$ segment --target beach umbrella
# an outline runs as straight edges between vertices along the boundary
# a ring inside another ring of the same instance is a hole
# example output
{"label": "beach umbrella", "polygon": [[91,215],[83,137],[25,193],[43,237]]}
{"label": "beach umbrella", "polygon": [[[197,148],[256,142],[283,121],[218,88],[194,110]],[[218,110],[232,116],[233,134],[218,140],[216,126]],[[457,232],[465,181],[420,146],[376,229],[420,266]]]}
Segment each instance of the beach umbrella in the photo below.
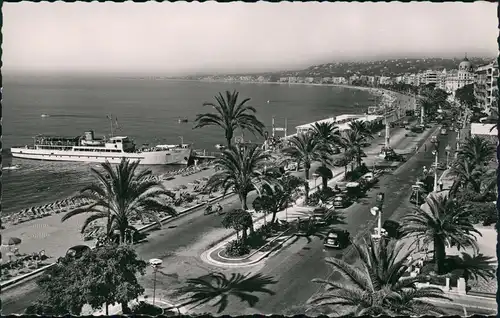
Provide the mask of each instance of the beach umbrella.
{"label": "beach umbrella", "polygon": [[2,245],[12,246],[17,245],[21,243],[21,239],[16,237],[11,237],[7,239],[3,241],[2,240]]}

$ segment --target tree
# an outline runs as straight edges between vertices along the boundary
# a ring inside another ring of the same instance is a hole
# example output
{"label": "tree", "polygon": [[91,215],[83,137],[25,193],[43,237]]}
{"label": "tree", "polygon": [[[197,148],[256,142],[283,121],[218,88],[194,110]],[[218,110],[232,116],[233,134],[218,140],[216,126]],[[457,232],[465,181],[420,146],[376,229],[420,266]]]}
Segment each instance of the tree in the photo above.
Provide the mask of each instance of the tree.
{"label": "tree", "polygon": [[483,166],[479,166],[471,164],[468,160],[458,160],[453,164],[451,171],[458,179],[464,189],[472,189],[476,193],[480,195],[486,196],[490,190],[494,188],[496,184],[496,171],[493,169],[488,169]]}
{"label": "tree", "polygon": [[136,298],[144,292],[137,279],[136,273],[145,274],[146,263],[138,258],[134,250],[130,246],[109,244],[85,253],[78,259],[66,257],[45,273],[37,283],[42,291],[42,298],[28,311],[35,312],[45,309],[49,311],[42,314],[64,315],[69,313],[79,315],[84,305],[89,304],[95,309],[100,308],[104,304],[112,304],[117,302],[121,304],[123,313],[128,313],[128,302]]}
{"label": "tree", "polygon": [[266,184],[270,186],[274,185],[276,181],[271,172],[264,171],[264,165],[270,159],[270,155],[257,147],[244,147],[242,150],[232,146],[222,152],[221,156],[215,160],[215,165],[217,172],[211,176],[206,185],[207,189],[211,190],[222,187],[225,195],[228,190],[232,189],[238,194],[243,210],[248,210],[247,203],[247,197],[251,190],[256,190],[260,194],[262,186]]}
{"label": "tree", "polygon": [[486,165],[494,158],[495,154],[495,148],[493,144],[485,138],[478,136],[474,136],[470,137],[467,137],[463,145],[459,151],[458,156],[459,159],[468,161],[473,166],[482,166]]}
{"label": "tree", "polygon": [[132,247],[124,245],[116,246],[112,243],[96,249],[82,257],[77,263],[79,270],[85,274],[85,279],[80,283],[80,288],[86,299],[87,303],[91,305],[94,309],[100,308],[103,303],[107,305],[109,304],[120,303],[124,314],[129,313],[128,303],[144,293],[144,289],[139,283],[136,275],[139,273],[144,275],[147,266],[146,262],[140,259]]}
{"label": "tree", "polygon": [[398,246],[396,240],[381,239],[377,244],[371,240],[362,245],[357,243],[352,244],[359,257],[359,266],[351,265],[342,259],[332,258],[327,258],[327,263],[331,265],[333,269],[341,274],[343,279],[334,281],[319,279],[314,279],[313,282],[325,284],[327,288],[325,292],[311,299],[308,304],[315,306],[331,306],[338,310],[338,314],[359,316],[364,315],[420,315],[445,314],[442,310],[425,300],[434,298],[447,299],[441,289],[433,287],[425,287],[417,288],[416,283],[428,282],[428,277],[420,274],[414,277],[403,276],[406,271],[416,260],[406,263],[408,257],[413,251],[402,252],[403,245]]}
{"label": "tree", "polygon": [[349,129],[353,131],[357,132],[357,134],[363,137],[365,142],[368,139],[372,139],[374,138],[373,133],[373,131],[370,123],[365,121],[359,120],[356,120],[349,122]]}
{"label": "tree", "polygon": [[232,273],[229,279],[223,273],[217,272],[196,278],[188,279],[186,285],[176,290],[175,295],[182,295],[186,301],[177,307],[182,307],[194,304],[193,308],[210,302],[217,301],[212,306],[218,308],[217,312],[219,314],[225,310],[229,302],[230,296],[238,298],[241,301],[248,303],[250,307],[254,307],[259,300],[258,296],[252,295],[255,293],[266,293],[272,295],[276,294],[266,287],[277,282],[269,276],[265,276],[259,273],[251,276],[238,273]]}
{"label": "tree", "polygon": [[41,297],[33,304],[26,309],[26,314],[54,315],[59,316],[69,314],[76,315],[80,315],[83,307],[86,303],[85,297],[80,289],[80,282],[84,280],[84,275],[74,261],[70,257],[62,258],[57,264],[45,271],[37,282],[37,284],[41,291]]}
{"label": "tree", "polygon": [[262,195],[254,200],[252,204],[256,212],[272,213],[271,223],[275,223],[277,212],[281,211],[286,208],[288,204],[292,201],[292,196],[296,193],[298,188],[305,183],[303,180],[294,176],[289,174],[284,174],[278,181],[282,187],[276,187],[272,188],[268,187],[264,187]]}
{"label": "tree", "polygon": [[290,159],[294,160],[294,161],[303,163],[305,172],[305,203],[307,204],[309,193],[309,183],[308,183],[311,164],[316,161],[323,162],[327,162],[328,160],[327,156],[331,151],[316,139],[312,133],[305,133],[294,136],[289,139],[290,147],[283,149],[283,153]]}
{"label": "tree", "polygon": [[166,212],[171,215],[176,215],[176,210],[169,205],[168,199],[174,196],[160,182],[149,178],[152,174],[151,170],[136,171],[140,161],[135,161],[131,163],[124,158],[115,168],[108,162],[102,163],[103,172],[90,168],[97,182],[82,189],[77,197],[92,200],[90,205],[77,208],[70,211],[61,218],[62,223],[71,217],[84,213],[94,213],[84,221],[81,229],[82,234],[90,223],[96,220],[106,218],[106,233],[110,237],[114,229],[118,229],[120,233],[120,240],[124,241],[127,230],[135,230],[128,224],[133,217],[148,217],[154,219],[161,226],[158,216],[158,212]]}
{"label": "tree", "polygon": [[462,105],[467,107],[470,108],[474,107],[477,103],[477,100],[474,93],[474,84],[469,84],[460,88],[455,91],[455,97]]}
{"label": "tree", "polygon": [[238,240],[239,238],[239,231],[242,230],[242,237],[243,241],[247,240],[247,230],[249,227],[253,233],[253,220],[251,215],[247,210],[237,209],[225,214],[221,224],[226,228],[233,228],[236,232]]}
{"label": "tree", "polygon": [[327,189],[328,185],[328,180],[333,178],[333,175],[332,170],[327,167],[323,165],[319,167],[318,167],[315,172],[318,175],[322,178],[322,189],[325,190]]}
{"label": "tree", "polygon": [[412,237],[416,240],[422,240],[424,247],[433,244],[434,258],[438,275],[445,274],[446,246],[455,245],[459,249],[471,246],[477,250],[476,240],[474,233],[481,235],[474,227],[471,223],[469,217],[470,212],[467,206],[461,205],[455,200],[447,196],[443,196],[429,195],[426,200],[429,209],[423,209],[417,208],[413,214],[408,214],[403,217],[401,221],[402,226],[401,230],[404,235],[408,237]]}
{"label": "tree", "polygon": [[[313,134],[320,144],[322,144],[325,149],[329,149],[329,153],[333,153],[333,149],[341,145],[342,138],[339,131],[338,126],[336,126],[332,123],[326,122],[322,122],[313,124]],[[322,166],[315,171],[322,177],[323,188],[326,189],[327,185],[327,181],[333,177],[331,170],[327,166],[326,160],[322,160]]]}
{"label": "tree", "polygon": [[214,97],[217,103],[206,102],[202,105],[212,107],[215,109],[216,113],[208,113],[198,114],[195,119],[196,123],[193,129],[195,129],[207,126],[218,126],[224,130],[226,141],[229,148],[232,144],[232,140],[237,129],[248,130],[254,134],[258,134],[262,136],[265,126],[262,122],[257,119],[255,115],[256,111],[254,107],[245,104],[251,99],[247,98],[240,102],[238,100],[239,93],[235,91],[232,92],[226,91],[225,99],[221,92],[220,94]]}
{"label": "tree", "polygon": [[316,138],[319,143],[328,148],[333,148],[339,145],[341,141],[341,137],[338,126],[332,123],[328,122],[316,122],[312,127],[312,131],[314,138]]}
{"label": "tree", "polygon": [[353,158],[356,163],[358,167],[361,166],[362,160],[364,153],[363,148],[363,144],[366,139],[365,135],[359,131],[350,129],[346,131],[344,137],[342,138],[342,142],[345,152],[347,156]]}
{"label": "tree", "polygon": [[452,263],[452,268],[463,271],[463,276],[467,283],[471,278],[476,280],[480,278],[486,280],[495,279],[495,266],[493,265],[495,262],[492,257],[486,256],[482,254],[472,255],[462,252],[460,256],[456,256],[451,258]]}

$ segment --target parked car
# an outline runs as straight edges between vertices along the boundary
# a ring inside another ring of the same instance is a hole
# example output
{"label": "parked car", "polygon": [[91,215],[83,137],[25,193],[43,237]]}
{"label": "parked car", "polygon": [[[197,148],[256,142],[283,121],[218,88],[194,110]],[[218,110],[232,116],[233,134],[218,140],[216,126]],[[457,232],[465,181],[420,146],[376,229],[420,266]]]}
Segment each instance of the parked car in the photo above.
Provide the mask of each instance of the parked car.
{"label": "parked car", "polygon": [[78,259],[82,257],[84,253],[91,250],[89,246],[85,245],[77,245],[68,249],[66,255],[67,256],[74,257],[72,258]]}
{"label": "parked car", "polygon": [[350,201],[350,200],[346,194],[339,194],[337,195],[336,195],[333,201],[333,204],[335,208],[343,208],[349,206],[351,202]]}
{"label": "parked car", "polygon": [[370,183],[375,183],[379,180],[378,179],[374,174],[373,172],[369,172],[362,176],[363,179]]}
{"label": "parked car", "polygon": [[350,234],[347,230],[342,230],[334,229],[329,232],[324,240],[324,246],[330,248],[338,248],[342,249],[347,247],[349,245],[350,239]]}

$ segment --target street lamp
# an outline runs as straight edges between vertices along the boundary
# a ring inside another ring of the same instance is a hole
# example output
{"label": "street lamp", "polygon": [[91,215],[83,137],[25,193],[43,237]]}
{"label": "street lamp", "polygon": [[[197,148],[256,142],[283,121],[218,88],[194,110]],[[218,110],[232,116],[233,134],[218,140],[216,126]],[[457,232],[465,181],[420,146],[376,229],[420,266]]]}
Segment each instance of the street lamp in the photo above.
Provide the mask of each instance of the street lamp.
{"label": "street lamp", "polygon": [[317,178],[320,176],[316,173],[313,173],[314,181],[314,188],[318,187],[317,186]]}
{"label": "street lamp", "polygon": [[452,149],[450,146],[451,145],[447,145],[445,149],[446,153],[446,165],[448,169],[449,167],[449,155]]}
{"label": "street lamp", "polygon": [[377,229],[377,234],[373,238],[380,239],[382,235],[382,218],[381,220],[382,214],[382,208],[384,200],[384,193],[381,192],[377,194],[376,198],[377,206],[371,208],[370,210],[371,214],[378,217],[377,224],[378,222]]}
{"label": "street lamp", "polygon": [[153,291],[153,306],[155,305],[155,301],[156,283],[156,275],[158,270],[162,263],[162,260],[153,258],[154,259],[150,259],[149,262],[150,265],[153,269],[154,275],[154,279],[153,284],[154,282]]}
{"label": "street lamp", "polygon": [[437,178],[438,174],[437,173],[439,149],[439,141],[437,138],[437,136],[432,136],[431,141],[435,148],[436,149],[432,151],[432,153],[435,157],[434,177],[434,192],[437,192],[438,186],[438,182]]}
{"label": "street lamp", "polygon": [[179,137],[181,140],[181,146],[184,145],[183,136],[179,136]]}

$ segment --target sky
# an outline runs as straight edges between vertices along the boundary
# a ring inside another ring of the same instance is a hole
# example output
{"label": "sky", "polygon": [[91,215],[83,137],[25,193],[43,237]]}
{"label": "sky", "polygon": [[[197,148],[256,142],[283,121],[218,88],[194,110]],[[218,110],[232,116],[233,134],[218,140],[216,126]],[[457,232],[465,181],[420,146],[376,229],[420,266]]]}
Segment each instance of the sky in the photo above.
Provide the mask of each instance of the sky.
{"label": "sky", "polygon": [[253,71],[258,72],[301,68],[320,63],[353,60],[371,60],[401,57],[461,57],[467,52],[469,56],[498,56],[498,23],[496,4],[486,2],[464,3],[317,3],[214,3],[159,3],[155,2],[139,3],[108,3],[20,2],[3,4],[3,71],[64,72],[123,72],[174,75],[184,73]]}

